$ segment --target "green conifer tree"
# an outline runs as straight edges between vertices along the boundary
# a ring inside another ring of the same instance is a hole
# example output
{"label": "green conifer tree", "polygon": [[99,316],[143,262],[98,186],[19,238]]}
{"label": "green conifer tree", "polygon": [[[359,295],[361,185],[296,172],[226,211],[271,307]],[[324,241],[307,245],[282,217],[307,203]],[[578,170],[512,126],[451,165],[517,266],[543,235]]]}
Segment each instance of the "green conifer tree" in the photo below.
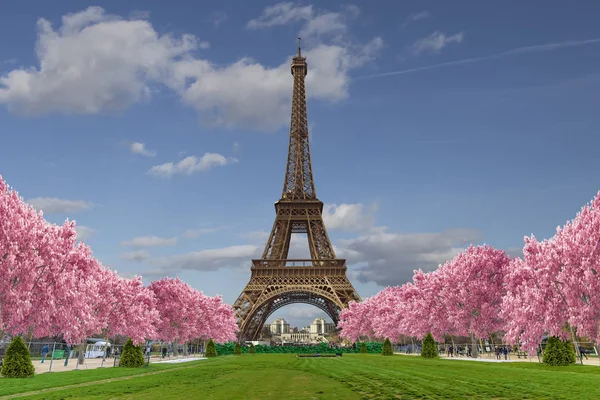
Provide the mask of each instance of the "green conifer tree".
{"label": "green conifer tree", "polygon": [[238,342],[236,342],[235,345],[234,350],[234,354],[237,355],[241,355],[242,353],[241,348]]}
{"label": "green conifer tree", "polygon": [[215,345],[212,339],[210,339],[206,347],[205,357],[216,357],[217,355]]}
{"label": "green conifer tree", "polygon": [[123,348],[123,351],[119,362],[119,366],[123,367],[132,368],[142,367],[144,364],[144,359],[142,349],[140,345],[134,346],[130,337]]}
{"label": "green conifer tree", "polygon": [[249,353],[251,354],[255,354],[256,351],[255,350],[254,344],[252,343],[250,344]]}
{"label": "green conifer tree", "polygon": [[365,354],[369,351],[367,351],[367,347],[365,342],[362,342],[360,346],[360,350],[359,350],[361,354]]}
{"label": "green conifer tree", "polygon": [[393,355],[393,351],[391,343],[389,339],[390,338],[386,338],[383,345],[382,350],[382,355],[386,356],[390,356]]}
{"label": "green conifer tree", "polygon": [[575,363],[576,358],[571,342],[562,342],[558,337],[554,336],[548,338],[546,346],[543,353],[543,363],[553,366],[566,366]]}
{"label": "green conifer tree", "polygon": [[438,357],[438,353],[433,336],[432,337],[431,333],[427,333],[422,342],[422,345],[421,356],[427,358],[434,358]]}
{"label": "green conifer tree", "polygon": [[15,336],[6,351],[3,361],[3,365],[0,374],[5,377],[10,378],[24,378],[33,376],[35,371],[34,367],[31,361],[30,354],[21,337]]}

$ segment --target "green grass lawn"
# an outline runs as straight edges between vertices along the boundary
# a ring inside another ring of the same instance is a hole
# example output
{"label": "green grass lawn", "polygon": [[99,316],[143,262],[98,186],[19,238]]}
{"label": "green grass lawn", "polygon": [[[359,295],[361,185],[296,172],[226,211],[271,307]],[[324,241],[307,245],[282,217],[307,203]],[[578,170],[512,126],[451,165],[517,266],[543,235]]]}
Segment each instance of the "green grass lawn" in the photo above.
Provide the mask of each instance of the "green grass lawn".
{"label": "green grass lawn", "polygon": [[[255,355],[227,356],[187,364],[153,365],[147,368],[132,370],[118,368],[45,374],[24,380],[0,379],[0,396],[19,393],[31,393],[24,398],[55,399],[96,399],[117,398],[140,399],[297,399],[521,399],[600,399],[600,367],[575,365],[568,367],[548,367],[535,363],[489,363],[448,360],[427,360],[413,356],[345,355],[341,358],[297,358],[293,355],[259,354]],[[35,394],[31,391],[60,386],[64,388]]]}

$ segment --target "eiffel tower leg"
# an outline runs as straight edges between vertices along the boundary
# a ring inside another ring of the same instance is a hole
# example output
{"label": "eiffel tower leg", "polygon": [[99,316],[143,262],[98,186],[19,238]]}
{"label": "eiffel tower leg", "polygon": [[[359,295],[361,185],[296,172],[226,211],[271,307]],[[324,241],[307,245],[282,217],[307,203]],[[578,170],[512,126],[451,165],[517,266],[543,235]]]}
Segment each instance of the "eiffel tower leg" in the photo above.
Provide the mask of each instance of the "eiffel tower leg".
{"label": "eiffel tower leg", "polygon": [[289,249],[291,237],[291,219],[289,218],[276,218],[268,241],[262,256],[263,259],[286,259]]}
{"label": "eiffel tower leg", "polygon": [[310,236],[309,243],[312,239],[315,254],[311,253],[312,259],[335,259],[336,256],[324,225],[322,218],[310,220],[308,227]]}

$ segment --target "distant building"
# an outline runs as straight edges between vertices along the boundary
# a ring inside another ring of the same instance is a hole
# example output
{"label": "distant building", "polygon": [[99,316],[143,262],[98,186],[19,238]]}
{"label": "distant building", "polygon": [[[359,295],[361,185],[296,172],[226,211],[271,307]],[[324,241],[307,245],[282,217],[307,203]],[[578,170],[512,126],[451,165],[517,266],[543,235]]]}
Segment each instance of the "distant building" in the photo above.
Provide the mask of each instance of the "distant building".
{"label": "distant building", "polygon": [[282,318],[278,318],[270,324],[265,324],[265,326],[274,338],[280,339],[284,343],[304,343],[302,344],[317,343],[327,341],[326,337],[331,333],[335,332],[335,324],[326,321],[322,318],[316,318],[310,325],[300,329],[291,326]]}
{"label": "distant building", "polygon": [[327,322],[322,318],[316,318],[311,324],[309,329],[311,334],[326,335],[335,331],[335,325],[332,323]]}
{"label": "distant building", "polygon": [[290,333],[290,325],[282,318],[277,318],[270,326],[270,332],[274,335],[279,335],[286,334]]}

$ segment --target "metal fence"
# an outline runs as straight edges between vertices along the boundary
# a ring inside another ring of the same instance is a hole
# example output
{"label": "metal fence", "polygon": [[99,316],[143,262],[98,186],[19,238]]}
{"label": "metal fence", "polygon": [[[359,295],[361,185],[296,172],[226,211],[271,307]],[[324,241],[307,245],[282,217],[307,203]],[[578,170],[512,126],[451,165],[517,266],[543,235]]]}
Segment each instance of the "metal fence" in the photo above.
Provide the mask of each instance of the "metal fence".
{"label": "metal fence", "polygon": [[[545,343],[540,345],[535,355],[531,356],[528,352],[522,350],[515,346],[505,344],[483,343],[474,344],[470,343],[437,343],[438,355],[449,358],[462,357],[473,358],[475,350],[478,358],[483,358],[499,360],[517,360],[542,361]],[[598,349],[594,343],[586,342],[577,342],[575,349],[578,361],[582,364],[584,360],[588,360],[596,358],[600,359]],[[421,344],[415,343],[409,344],[400,344],[393,346],[394,353],[419,355],[421,351]]]}
{"label": "metal fence", "polygon": [[[122,354],[124,345],[107,344],[87,343],[82,349],[81,345],[70,346],[63,342],[41,341],[26,341],[25,344],[29,351],[36,373],[98,368],[115,367],[119,366],[120,358]],[[197,344],[179,345],[175,346],[171,343],[155,342],[142,345],[142,350],[146,363],[166,361],[185,358],[204,356],[204,347],[203,343]],[[10,341],[0,341],[0,364],[2,361]]]}

